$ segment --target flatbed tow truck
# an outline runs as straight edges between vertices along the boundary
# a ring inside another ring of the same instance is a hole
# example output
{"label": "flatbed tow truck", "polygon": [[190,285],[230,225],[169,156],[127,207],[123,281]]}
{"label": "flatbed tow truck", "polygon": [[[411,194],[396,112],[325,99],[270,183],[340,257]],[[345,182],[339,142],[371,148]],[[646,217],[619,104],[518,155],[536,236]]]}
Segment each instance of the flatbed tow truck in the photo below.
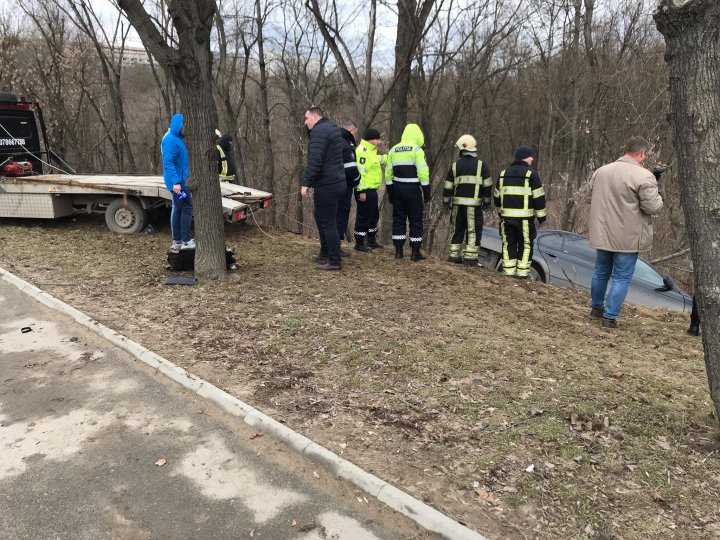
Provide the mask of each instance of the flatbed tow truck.
{"label": "flatbed tow truck", "polygon": [[[146,176],[103,174],[79,174],[75,173],[45,174],[53,170],[67,171],[71,169],[48,145],[41,104],[30,102],[6,92],[0,92],[0,218],[28,218],[51,219],[82,213],[104,213],[108,228],[117,233],[136,233],[142,231],[149,223],[149,213],[156,209],[171,206],[172,199],[161,176]],[[270,193],[222,181],[221,190],[223,214],[227,222],[242,222],[253,212],[270,207],[273,198]]]}

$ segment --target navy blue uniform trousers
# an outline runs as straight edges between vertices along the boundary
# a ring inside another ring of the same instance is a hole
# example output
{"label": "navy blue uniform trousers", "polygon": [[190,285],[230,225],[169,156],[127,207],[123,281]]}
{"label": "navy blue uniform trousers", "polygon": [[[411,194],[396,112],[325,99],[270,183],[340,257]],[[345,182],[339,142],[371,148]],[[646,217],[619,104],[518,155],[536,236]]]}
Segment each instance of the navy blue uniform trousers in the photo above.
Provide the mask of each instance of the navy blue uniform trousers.
{"label": "navy blue uniform trousers", "polygon": [[422,242],[423,226],[423,198],[420,185],[419,183],[396,183],[393,184],[393,216],[392,239],[395,246],[403,246],[407,237],[407,223],[409,220],[410,246],[420,246]]}

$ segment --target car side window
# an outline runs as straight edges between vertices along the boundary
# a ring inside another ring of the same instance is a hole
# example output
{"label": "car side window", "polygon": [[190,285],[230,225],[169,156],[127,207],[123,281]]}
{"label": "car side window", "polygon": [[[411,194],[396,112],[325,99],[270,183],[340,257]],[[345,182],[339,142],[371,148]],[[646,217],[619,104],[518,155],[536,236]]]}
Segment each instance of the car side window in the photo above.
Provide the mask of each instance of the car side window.
{"label": "car side window", "polygon": [[664,286],[663,276],[647,263],[639,259],[637,260],[634,275],[634,279],[641,279],[651,284],[656,287],[660,287]]}
{"label": "car side window", "polygon": [[563,251],[568,254],[583,260],[586,260],[592,264],[596,257],[596,250],[590,246],[588,240],[582,236],[570,233],[567,233],[562,235],[564,239]]}
{"label": "car side window", "polygon": [[545,234],[541,236],[538,240],[538,245],[543,251],[547,250],[548,251],[562,251],[562,235],[554,233],[552,234]]}

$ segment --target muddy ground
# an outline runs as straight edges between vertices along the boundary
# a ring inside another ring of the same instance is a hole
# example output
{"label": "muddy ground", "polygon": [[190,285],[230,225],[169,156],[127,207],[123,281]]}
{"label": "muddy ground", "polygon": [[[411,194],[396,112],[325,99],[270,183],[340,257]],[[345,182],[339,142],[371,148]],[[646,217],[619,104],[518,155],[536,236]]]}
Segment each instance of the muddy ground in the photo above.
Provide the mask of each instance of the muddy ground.
{"label": "muddy ground", "polygon": [[576,291],[507,279],[486,269],[467,269],[435,259],[417,263],[393,260],[390,248],[370,254],[352,253],[341,274],[316,272],[310,258],[317,245],[311,239],[247,225],[227,226],[227,243],[238,250],[239,270],[222,283],[202,283],[191,287],[165,286],[164,262],[169,233],[118,236],[108,232],[100,218],[86,217],[48,222],[9,220],[0,221],[0,265],[182,366],[279,419],[310,438],[491,538],[594,538],[598,539],[701,538],[720,536],[720,447],[705,377],[701,340],[686,335],[687,315],[630,306],[623,308],[620,330],[608,333],[587,317],[588,297]]}

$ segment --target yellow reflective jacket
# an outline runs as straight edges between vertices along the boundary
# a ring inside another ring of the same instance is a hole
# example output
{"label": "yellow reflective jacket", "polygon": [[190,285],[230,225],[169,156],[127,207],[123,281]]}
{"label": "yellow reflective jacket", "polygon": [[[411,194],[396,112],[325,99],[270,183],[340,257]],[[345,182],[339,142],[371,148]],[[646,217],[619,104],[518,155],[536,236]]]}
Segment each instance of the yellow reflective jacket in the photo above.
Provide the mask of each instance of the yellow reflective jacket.
{"label": "yellow reflective jacket", "polygon": [[417,124],[408,124],[403,132],[400,143],[394,146],[387,154],[385,176],[385,183],[389,186],[395,183],[418,183],[423,186],[429,186],[430,176],[423,148],[424,137],[420,128]]}
{"label": "yellow reflective jacket", "polygon": [[356,148],[356,158],[358,169],[360,173],[360,182],[355,190],[362,191],[370,189],[379,189],[383,179],[382,166],[384,156],[378,154],[376,146],[365,140],[361,140],[359,144]]}

